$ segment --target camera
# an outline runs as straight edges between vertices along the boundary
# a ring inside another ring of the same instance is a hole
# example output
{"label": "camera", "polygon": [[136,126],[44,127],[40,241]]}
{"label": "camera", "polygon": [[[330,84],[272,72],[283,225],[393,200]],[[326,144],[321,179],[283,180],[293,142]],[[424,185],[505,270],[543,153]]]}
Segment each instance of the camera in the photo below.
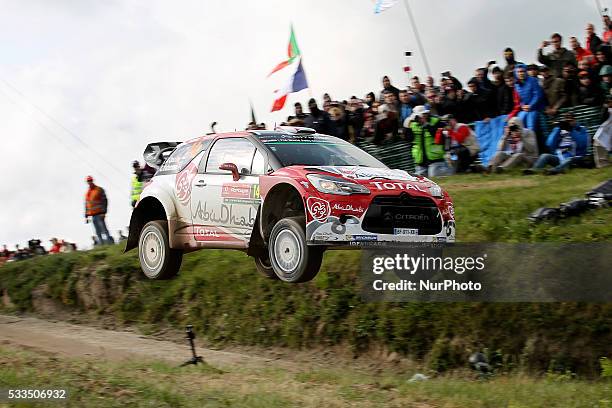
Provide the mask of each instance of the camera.
{"label": "camera", "polygon": [[516,125],[512,125],[510,126],[509,127],[509,131],[513,132],[519,130],[519,127]]}
{"label": "camera", "polygon": [[567,131],[571,131],[571,125],[567,120],[563,120],[563,121],[558,122],[557,126],[562,130]]}

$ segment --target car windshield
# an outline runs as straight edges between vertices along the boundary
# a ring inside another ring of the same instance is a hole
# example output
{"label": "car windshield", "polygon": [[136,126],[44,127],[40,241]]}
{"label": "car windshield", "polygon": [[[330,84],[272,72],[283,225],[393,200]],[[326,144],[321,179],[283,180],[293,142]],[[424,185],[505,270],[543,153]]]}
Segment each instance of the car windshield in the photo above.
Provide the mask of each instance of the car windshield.
{"label": "car windshield", "polygon": [[283,166],[299,165],[320,166],[363,166],[379,168],[388,168],[383,163],[367,153],[353,145],[341,139],[330,136],[315,134],[302,135],[286,134],[270,134],[259,138],[276,156]]}

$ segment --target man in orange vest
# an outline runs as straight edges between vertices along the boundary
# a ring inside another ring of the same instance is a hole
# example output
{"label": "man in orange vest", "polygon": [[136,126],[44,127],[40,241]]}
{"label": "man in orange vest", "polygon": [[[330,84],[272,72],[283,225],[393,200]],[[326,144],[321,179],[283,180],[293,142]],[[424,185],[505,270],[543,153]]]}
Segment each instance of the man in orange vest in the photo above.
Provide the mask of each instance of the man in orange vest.
{"label": "man in orange vest", "polygon": [[99,244],[112,244],[115,242],[109,233],[105,223],[105,217],[107,210],[107,198],[104,189],[94,184],[94,180],[90,175],[85,179],[89,186],[85,198],[85,213],[86,223],[88,223],[90,216],[98,239]]}

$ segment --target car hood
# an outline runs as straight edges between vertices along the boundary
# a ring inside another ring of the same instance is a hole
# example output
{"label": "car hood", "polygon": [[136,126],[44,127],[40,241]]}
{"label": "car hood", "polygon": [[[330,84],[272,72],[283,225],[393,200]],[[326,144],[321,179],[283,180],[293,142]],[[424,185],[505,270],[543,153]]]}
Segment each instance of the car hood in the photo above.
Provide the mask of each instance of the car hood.
{"label": "car hood", "polygon": [[304,177],[308,174],[318,173],[319,174],[325,174],[345,179],[360,184],[370,186],[374,183],[377,185],[384,185],[384,183],[398,182],[415,186],[418,190],[427,191],[427,188],[437,184],[425,177],[419,176],[414,176],[403,170],[360,166],[300,166],[294,165],[279,170],[280,173],[287,173]]}

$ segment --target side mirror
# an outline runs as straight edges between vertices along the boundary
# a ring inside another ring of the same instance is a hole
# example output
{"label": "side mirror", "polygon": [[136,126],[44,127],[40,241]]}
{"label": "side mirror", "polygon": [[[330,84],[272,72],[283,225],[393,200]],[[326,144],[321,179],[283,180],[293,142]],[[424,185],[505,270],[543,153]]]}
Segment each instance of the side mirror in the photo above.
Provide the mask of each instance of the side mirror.
{"label": "side mirror", "polygon": [[237,166],[233,163],[224,163],[219,166],[219,170],[231,171],[233,178],[234,181],[238,181],[240,178],[240,174],[239,174]]}

